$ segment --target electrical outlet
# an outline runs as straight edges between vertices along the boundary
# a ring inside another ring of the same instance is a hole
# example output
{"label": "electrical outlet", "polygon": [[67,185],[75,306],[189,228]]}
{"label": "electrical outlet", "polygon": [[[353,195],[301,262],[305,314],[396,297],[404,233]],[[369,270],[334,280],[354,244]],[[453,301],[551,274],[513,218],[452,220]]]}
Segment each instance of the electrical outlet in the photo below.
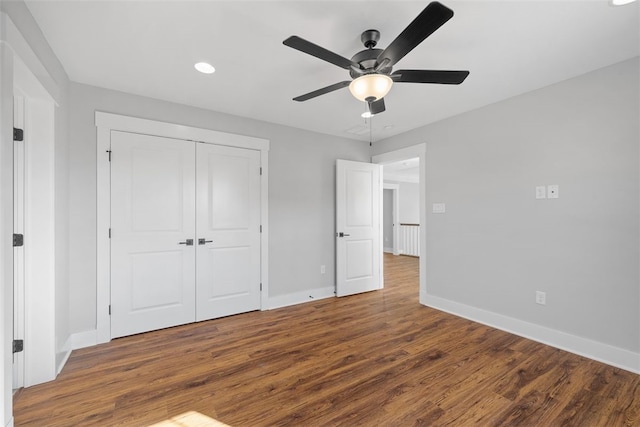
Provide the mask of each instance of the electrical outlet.
{"label": "electrical outlet", "polygon": [[549,199],[554,199],[559,198],[559,185],[548,185],[547,190],[547,194]]}
{"label": "electrical outlet", "polygon": [[320,268],[320,272],[321,274],[325,274],[326,272],[325,265],[321,265]]}
{"label": "electrical outlet", "polygon": [[537,186],[536,185],[535,190],[536,199],[545,199],[546,197],[546,187],[544,186]]}
{"label": "electrical outlet", "polygon": [[535,299],[536,303],[542,305],[546,305],[546,293],[541,291],[536,291],[536,295]]}

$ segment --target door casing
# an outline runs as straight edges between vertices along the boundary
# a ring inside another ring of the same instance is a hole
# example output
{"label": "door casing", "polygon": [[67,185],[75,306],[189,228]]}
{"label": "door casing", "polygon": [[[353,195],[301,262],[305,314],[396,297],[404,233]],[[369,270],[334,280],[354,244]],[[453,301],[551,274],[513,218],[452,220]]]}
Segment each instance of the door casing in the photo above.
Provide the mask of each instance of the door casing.
{"label": "door casing", "polygon": [[372,156],[372,163],[385,164],[419,157],[419,186],[420,230],[420,253],[423,254],[420,258],[419,263],[419,300],[421,304],[426,305],[427,286],[426,267],[426,238],[427,220],[426,197],[426,143],[421,143],[408,147]]}
{"label": "door casing", "polygon": [[96,331],[90,331],[78,340],[78,347],[93,345],[110,341],[111,337],[109,308],[110,300],[110,244],[109,237],[111,201],[109,155],[112,131],[122,131],[185,140],[201,142],[225,146],[251,149],[260,151],[261,184],[260,195],[261,204],[260,213],[262,229],[261,238],[261,277],[262,289],[261,304],[264,310],[267,306],[268,288],[268,161],[269,141],[265,139],[145,119],[97,111],[94,116],[97,129],[97,257]]}

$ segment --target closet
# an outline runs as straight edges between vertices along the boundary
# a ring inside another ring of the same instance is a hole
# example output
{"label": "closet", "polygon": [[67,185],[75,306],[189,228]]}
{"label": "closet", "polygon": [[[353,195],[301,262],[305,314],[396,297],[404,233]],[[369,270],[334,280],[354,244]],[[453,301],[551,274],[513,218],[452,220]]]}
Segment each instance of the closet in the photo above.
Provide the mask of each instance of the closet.
{"label": "closet", "polygon": [[261,301],[261,167],[259,150],[113,130],[110,134],[110,308],[112,338],[260,309]]}

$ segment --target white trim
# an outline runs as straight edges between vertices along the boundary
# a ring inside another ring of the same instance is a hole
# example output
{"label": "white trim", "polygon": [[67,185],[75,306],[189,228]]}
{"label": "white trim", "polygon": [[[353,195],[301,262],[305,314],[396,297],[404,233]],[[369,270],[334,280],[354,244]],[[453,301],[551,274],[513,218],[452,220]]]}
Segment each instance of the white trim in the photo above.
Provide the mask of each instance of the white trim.
{"label": "white trim", "polygon": [[25,298],[25,366],[24,385],[29,386],[53,380],[56,376],[56,349],[55,336],[56,332],[55,299],[55,206],[54,139],[54,103],[50,100],[27,99],[25,103],[25,200],[24,208],[25,218],[24,228]]}
{"label": "white trim", "polygon": [[335,297],[335,288],[332,286],[330,287],[317,288],[309,290],[272,297],[268,299],[267,308],[269,310],[315,301],[317,300]]}
{"label": "white trim", "polygon": [[[11,49],[6,43],[0,40],[0,179],[0,340],[1,344],[0,349],[0,424],[7,426],[13,425],[12,408],[12,356],[11,341],[13,337],[13,282],[12,278],[13,262],[13,248],[10,242],[13,232],[13,183],[13,149],[12,132],[13,118],[11,117],[13,109],[13,55]],[[4,25],[6,20],[4,13],[0,13],[0,25]]]}
{"label": "white trim", "polygon": [[[392,190],[392,199],[393,221],[393,246],[389,252],[395,255],[399,255],[400,222],[399,201],[400,184],[384,183],[383,181],[383,189],[388,189]],[[387,253],[387,247],[383,250]],[[383,169],[383,180],[384,178],[384,167]]]}
{"label": "white trim", "polygon": [[[419,194],[420,235],[420,254],[426,254],[426,228],[427,220],[426,197],[426,143],[421,143],[416,145],[393,151],[372,156],[372,162],[382,164],[395,162],[419,157]],[[419,300],[421,304],[426,305],[427,288],[426,273],[426,257],[422,256],[419,263],[420,267],[419,276]]]}
{"label": "white trim", "polygon": [[261,150],[261,167],[262,171],[261,182],[261,222],[262,226],[261,241],[261,286],[262,290],[261,295],[261,306],[263,310],[268,309],[269,283],[269,255],[268,251],[269,245],[269,234],[268,201],[268,177],[269,173],[268,162],[268,145],[265,150]]}
{"label": "white trim", "polygon": [[110,149],[111,131],[122,131],[185,140],[195,141],[240,148],[259,150],[262,170],[261,181],[261,222],[262,226],[261,245],[261,280],[262,286],[261,309],[265,309],[268,292],[268,160],[269,140],[260,138],[233,134],[200,128],[97,111],[95,111],[95,122],[97,129],[97,260],[96,324],[95,340],[97,344],[110,341],[111,334],[109,310],[110,298],[110,244],[108,236],[110,225],[110,170],[107,153]]}
{"label": "white trim", "polygon": [[427,295],[426,305],[433,308],[514,334],[529,339],[563,350],[638,374],[640,374],[640,354],[630,351],[570,334],[485,310],[431,295]]}
{"label": "white trim", "polygon": [[62,350],[59,354],[60,356],[56,366],[56,376],[61,372],[69,358],[73,349],[71,345],[72,337],[73,336],[69,336],[65,342],[63,346]]}
{"label": "white trim", "polygon": [[79,349],[96,345],[98,343],[97,334],[97,330],[91,330],[72,334],[70,338],[70,348],[73,350]]}
{"label": "white trim", "polygon": [[269,151],[269,141],[265,139],[216,131],[207,129],[151,120],[96,111],[95,116],[95,124],[98,129],[104,128],[108,129],[170,138],[195,141],[227,146],[265,151]]}

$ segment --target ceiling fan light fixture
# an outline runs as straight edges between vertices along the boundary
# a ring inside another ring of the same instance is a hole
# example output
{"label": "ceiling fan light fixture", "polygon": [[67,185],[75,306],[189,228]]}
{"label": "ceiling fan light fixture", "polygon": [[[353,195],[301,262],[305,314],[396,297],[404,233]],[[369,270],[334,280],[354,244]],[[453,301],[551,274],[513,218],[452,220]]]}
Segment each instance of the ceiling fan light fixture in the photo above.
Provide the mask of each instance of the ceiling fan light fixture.
{"label": "ceiling fan light fixture", "polygon": [[367,74],[354,79],[349,85],[349,89],[352,95],[357,99],[364,102],[369,100],[370,102],[372,97],[374,101],[385,97],[392,87],[393,81],[389,76],[382,74]]}

